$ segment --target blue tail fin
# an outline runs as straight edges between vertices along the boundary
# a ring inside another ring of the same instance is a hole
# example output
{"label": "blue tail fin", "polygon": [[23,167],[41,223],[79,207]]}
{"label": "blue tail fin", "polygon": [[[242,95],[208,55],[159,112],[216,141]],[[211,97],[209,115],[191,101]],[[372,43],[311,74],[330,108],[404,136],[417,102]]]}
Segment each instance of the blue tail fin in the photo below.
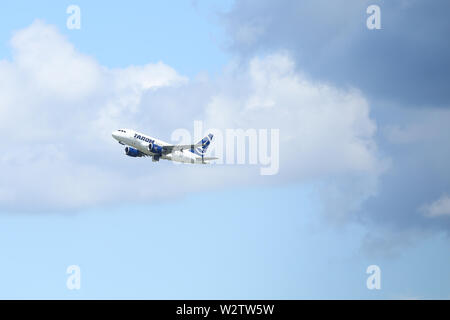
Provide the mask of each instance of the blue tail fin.
{"label": "blue tail fin", "polygon": [[194,148],[190,149],[191,152],[197,155],[202,156],[206,153],[207,149],[209,146],[213,138],[213,134],[210,133],[200,141],[198,142]]}

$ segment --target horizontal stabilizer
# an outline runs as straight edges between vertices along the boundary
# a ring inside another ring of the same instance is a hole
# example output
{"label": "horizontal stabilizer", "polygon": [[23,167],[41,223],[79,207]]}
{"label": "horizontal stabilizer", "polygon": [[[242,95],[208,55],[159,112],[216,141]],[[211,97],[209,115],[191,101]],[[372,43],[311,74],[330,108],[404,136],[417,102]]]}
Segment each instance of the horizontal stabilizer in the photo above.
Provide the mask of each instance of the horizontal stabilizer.
{"label": "horizontal stabilizer", "polygon": [[197,157],[196,159],[196,163],[202,163],[206,164],[209,163],[205,161],[207,161],[216,160],[220,158],[214,157]]}

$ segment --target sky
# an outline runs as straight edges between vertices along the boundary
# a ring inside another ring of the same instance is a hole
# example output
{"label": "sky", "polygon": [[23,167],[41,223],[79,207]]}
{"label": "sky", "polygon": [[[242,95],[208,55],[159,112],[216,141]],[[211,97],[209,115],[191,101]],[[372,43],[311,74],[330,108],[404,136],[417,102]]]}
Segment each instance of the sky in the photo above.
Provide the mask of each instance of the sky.
{"label": "sky", "polygon": [[[0,161],[0,299],[450,299],[450,173],[449,166],[450,74],[447,12],[450,6],[444,1],[403,0],[341,1],[187,1],[109,3],[105,1],[15,2],[3,6],[0,23],[0,133],[3,137]],[[258,153],[258,162],[239,164],[220,161],[208,166],[175,165],[168,162],[128,158],[110,133],[119,128],[131,128],[174,143],[176,129],[193,133],[199,121],[205,134],[210,127],[218,133],[211,152],[220,155],[220,134],[230,129],[279,131],[279,139],[271,142],[272,161],[279,150],[279,166],[268,175],[260,174],[266,165]],[[381,12],[381,29],[367,29],[367,6],[378,5]],[[381,271],[380,289],[368,289],[366,269],[375,264]],[[67,28],[68,5],[80,7],[80,29]],[[67,268],[74,265],[80,268],[80,289],[69,289]]]}

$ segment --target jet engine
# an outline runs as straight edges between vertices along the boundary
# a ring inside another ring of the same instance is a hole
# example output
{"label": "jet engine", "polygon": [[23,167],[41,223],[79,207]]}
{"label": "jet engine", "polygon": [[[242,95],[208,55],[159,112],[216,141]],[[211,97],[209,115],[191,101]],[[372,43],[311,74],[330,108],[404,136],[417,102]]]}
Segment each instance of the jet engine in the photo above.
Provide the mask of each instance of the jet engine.
{"label": "jet engine", "polygon": [[163,148],[161,146],[157,145],[152,142],[151,142],[148,147],[148,150],[153,153],[158,154],[162,154],[163,150]]}
{"label": "jet engine", "polygon": [[127,146],[125,149],[125,153],[127,156],[134,157],[142,157],[143,155],[144,154],[140,151],[134,148],[130,147]]}

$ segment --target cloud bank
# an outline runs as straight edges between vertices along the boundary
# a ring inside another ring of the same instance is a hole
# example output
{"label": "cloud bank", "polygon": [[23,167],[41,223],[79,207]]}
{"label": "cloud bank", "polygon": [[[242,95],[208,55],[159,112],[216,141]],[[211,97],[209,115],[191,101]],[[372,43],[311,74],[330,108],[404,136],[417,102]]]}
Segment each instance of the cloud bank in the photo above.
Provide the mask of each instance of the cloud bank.
{"label": "cloud bank", "polygon": [[[281,50],[289,50],[294,57],[298,67],[317,79],[324,79],[340,86],[358,86],[371,100],[400,102],[407,101],[409,107],[426,106],[430,104],[446,107],[450,105],[450,48],[446,40],[450,27],[450,23],[446,13],[450,8],[448,1],[438,0],[431,2],[416,0],[394,1],[370,0],[306,0],[300,1],[238,0],[230,11],[222,15],[222,21],[228,32],[230,50],[246,58],[265,52]],[[371,5],[378,5],[381,10],[381,30],[369,30],[366,26],[366,20],[369,16],[365,10]]]}
{"label": "cloud bank", "polygon": [[[79,52],[56,28],[36,20],[32,25],[16,32],[11,40],[12,60],[0,60],[0,134],[4,137],[1,156],[0,205],[3,211],[59,211],[76,210],[98,205],[113,205],[121,203],[148,203],[155,200],[198,191],[261,184],[312,183],[323,186],[324,196],[335,202],[345,203],[348,210],[352,210],[376,191],[377,180],[383,168],[374,140],[376,125],[370,117],[370,108],[363,94],[355,89],[339,89],[325,83],[313,81],[299,71],[290,55],[282,51],[252,58],[245,65],[232,63],[215,80],[203,75],[190,80],[161,62],[112,70],[99,64],[95,59]],[[128,127],[168,140],[172,131],[178,128],[192,129],[193,120],[203,120],[206,128],[280,128],[280,173],[272,177],[260,177],[258,168],[247,165],[188,166],[161,162],[156,164],[146,159],[129,159],[124,156],[120,146],[111,139],[111,132],[117,128]]]}
{"label": "cloud bank", "polygon": [[[368,198],[358,210],[357,218],[373,232],[367,236],[366,248],[387,248],[399,243],[411,243],[427,234],[443,231],[449,234],[450,222],[445,215],[425,216],[423,211],[417,209],[436,201],[441,195],[450,193],[450,148],[448,143],[450,136],[448,122],[450,118],[450,45],[446,40],[450,27],[450,20],[445,16],[450,8],[448,1],[440,0],[430,3],[418,0],[399,1],[339,0],[335,1],[315,0],[293,1],[240,0],[235,2],[231,10],[220,15],[228,34],[228,50],[239,58],[239,62],[245,65],[255,56],[283,50],[289,54],[296,67],[295,72],[304,72],[314,81],[330,83],[336,88],[355,86],[361,90],[371,105],[371,115],[377,122],[378,134],[373,137],[380,151],[389,161],[389,168],[379,177],[376,196]],[[381,10],[381,30],[369,30],[366,26],[368,5],[378,5]],[[333,195],[332,187],[330,192],[324,195]],[[338,199],[346,199],[339,194]]]}

